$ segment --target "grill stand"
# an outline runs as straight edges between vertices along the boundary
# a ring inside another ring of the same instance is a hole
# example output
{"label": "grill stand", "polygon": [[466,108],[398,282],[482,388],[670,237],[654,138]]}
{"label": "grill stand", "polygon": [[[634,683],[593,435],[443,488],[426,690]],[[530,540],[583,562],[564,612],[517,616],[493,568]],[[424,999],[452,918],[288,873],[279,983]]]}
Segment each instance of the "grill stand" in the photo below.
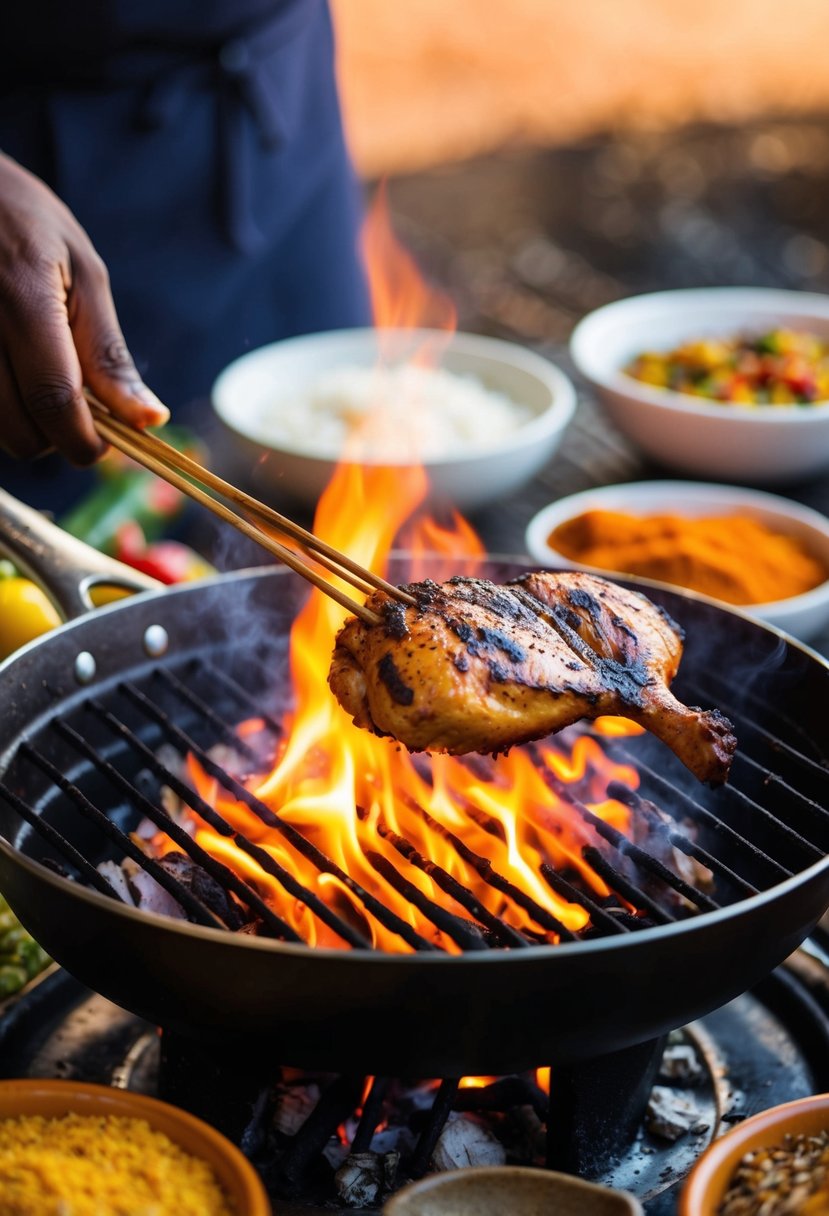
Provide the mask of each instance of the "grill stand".
{"label": "grill stand", "polygon": [[547,1126],[547,1167],[589,1179],[600,1178],[615,1159],[632,1144],[641,1126],[649,1096],[656,1079],[666,1042],[666,1036],[630,1048],[590,1059],[571,1066],[556,1066],[551,1073],[550,1099]]}
{"label": "grill stand", "polygon": [[[547,1167],[587,1178],[600,1178],[637,1137],[664,1050],[664,1037],[631,1048],[553,1070],[547,1122]],[[237,1051],[224,1053],[168,1029],[161,1033],[159,1095],[218,1128],[255,1159],[265,1146],[272,1105],[273,1086],[280,1078],[280,1070],[264,1066],[261,1057],[247,1058]],[[269,1173],[268,1182],[276,1193],[291,1198],[302,1191],[306,1174],[311,1171],[331,1134],[358,1107],[363,1078],[343,1076],[331,1080],[313,1111]],[[420,1177],[428,1170],[431,1155],[452,1110],[466,1106],[459,1098],[457,1077],[442,1080],[406,1171],[409,1177]],[[504,1110],[512,1104],[505,1090]],[[516,1103],[527,1096],[515,1093]]]}
{"label": "grill stand", "polygon": [[211,1124],[242,1148],[247,1156],[254,1156],[264,1144],[273,1081],[277,1079],[264,1067],[261,1059],[246,1059],[237,1053],[226,1053],[170,1030],[162,1030],[160,1036],[158,1087],[160,1097]]}

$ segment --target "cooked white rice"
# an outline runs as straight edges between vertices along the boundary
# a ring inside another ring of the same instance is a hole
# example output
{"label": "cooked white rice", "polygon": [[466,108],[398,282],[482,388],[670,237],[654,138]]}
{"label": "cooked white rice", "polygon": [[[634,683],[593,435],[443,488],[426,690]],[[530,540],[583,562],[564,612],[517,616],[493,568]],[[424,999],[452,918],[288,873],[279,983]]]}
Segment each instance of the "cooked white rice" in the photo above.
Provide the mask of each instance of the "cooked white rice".
{"label": "cooked white rice", "polygon": [[355,460],[426,461],[494,446],[510,436],[532,417],[532,411],[502,394],[485,388],[478,380],[441,369],[404,364],[392,367],[343,366],[322,374],[306,394],[281,397],[263,409],[257,429],[265,441],[333,459],[344,454]]}

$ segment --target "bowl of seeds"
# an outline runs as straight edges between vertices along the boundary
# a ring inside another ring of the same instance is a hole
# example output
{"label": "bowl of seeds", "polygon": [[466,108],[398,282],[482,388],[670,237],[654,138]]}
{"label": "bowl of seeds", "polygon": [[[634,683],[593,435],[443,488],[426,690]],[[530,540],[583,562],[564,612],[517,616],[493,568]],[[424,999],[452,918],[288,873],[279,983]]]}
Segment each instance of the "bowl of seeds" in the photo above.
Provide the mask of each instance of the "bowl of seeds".
{"label": "bowl of seeds", "polygon": [[820,1094],[777,1106],[751,1117],[714,1142],[700,1158],[689,1176],[680,1199],[679,1216],[829,1216],[829,1094]]}

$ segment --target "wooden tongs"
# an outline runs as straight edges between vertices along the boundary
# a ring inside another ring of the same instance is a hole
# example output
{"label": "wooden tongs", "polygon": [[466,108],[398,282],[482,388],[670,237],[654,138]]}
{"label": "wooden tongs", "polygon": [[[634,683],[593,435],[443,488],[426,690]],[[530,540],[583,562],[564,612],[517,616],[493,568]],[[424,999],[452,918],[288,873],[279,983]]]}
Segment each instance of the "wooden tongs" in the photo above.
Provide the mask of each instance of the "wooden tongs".
{"label": "wooden tongs", "polygon": [[[216,475],[196,461],[150,433],[139,430],[116,418],[86,389],[85,396],[99,434],[111,445],[167,482],[260,545],[286,565],[367,624],[380,624],[381,617],[334,585],[318,569],[304,561],[302,556],[349,583],[364,595],[380,589],[397,601],[411,605],[416,602],[411,595],[368,570],[289,519]],[[302,552],[296,552],[271,535],[270,529],[292,539]],[[234,504],[243,514],[239,514],[213,496],[218,495]]]}

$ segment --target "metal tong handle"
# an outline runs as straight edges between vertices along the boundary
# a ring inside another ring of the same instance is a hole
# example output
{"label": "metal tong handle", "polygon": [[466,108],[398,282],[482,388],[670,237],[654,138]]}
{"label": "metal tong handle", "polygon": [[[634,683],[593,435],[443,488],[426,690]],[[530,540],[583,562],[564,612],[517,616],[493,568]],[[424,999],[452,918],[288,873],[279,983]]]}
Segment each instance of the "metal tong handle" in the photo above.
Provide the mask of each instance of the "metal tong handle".
{"label": "metal tong handle", "polygon": [[55,525],[38,512],[22,503],[0,487],[0,555],[6,555],[22,573],[40,586],[64,618],[70,621],[95,607],[90,595],[90,588],[103,585],[117,587],[132,592],[161,589],[163,584],[99,552]]}

